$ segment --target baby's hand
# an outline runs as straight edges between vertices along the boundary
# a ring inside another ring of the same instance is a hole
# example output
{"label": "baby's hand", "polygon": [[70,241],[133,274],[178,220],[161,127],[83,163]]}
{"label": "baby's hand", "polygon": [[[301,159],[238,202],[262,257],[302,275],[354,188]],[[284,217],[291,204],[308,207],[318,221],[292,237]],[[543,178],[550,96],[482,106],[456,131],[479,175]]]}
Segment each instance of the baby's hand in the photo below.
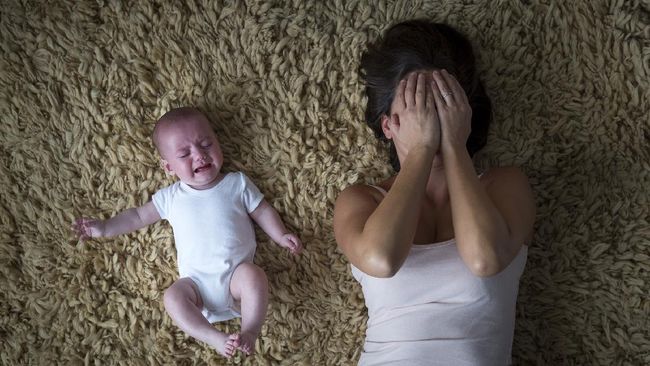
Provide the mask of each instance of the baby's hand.
{"label": "baby's hand", "polygon": [[292,254],[297,255],[302,251],[302,245],[300,240],[294,233],[288,233],[283,235],[279,243],[278,244],[283,247],[287,248]]}
{"label": "baby's hand", "polygon": [[105,229],[105,224],[103,220],[94,219],[90,218],[80,218],[75,220],[71,227],[74,232],[79,239],[83,241],[83,240],[94,237],[100,237],[104,235]]}

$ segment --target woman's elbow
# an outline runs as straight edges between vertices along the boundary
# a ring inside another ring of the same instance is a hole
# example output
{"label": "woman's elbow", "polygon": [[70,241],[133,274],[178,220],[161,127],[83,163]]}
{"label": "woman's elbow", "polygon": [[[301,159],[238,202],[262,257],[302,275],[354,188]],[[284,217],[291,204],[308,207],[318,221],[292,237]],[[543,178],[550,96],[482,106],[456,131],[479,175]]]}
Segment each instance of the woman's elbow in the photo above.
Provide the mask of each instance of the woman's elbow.
{"label": "woman's elbow", "polygon": [[501,266],[497,263],[484,260],[476,260],[469,263],[468,267],[472,274],[478,277],[489,277],[493,276],[497,274],[502,270]]}
{"label": "woman's elbow", "polygon": [[401,267],[402,263],[400,263],[389,256],[383,255],[366,255],[363,266],[363,272],[373,277],[382,278],[391,278],[398,272]]}
{"label": "woman's elbow", "polygon": [[490,277],[496,275],[503,269],[502,260],[496,252],[490,251],[481,251],[465,255],[463,259],[466,265],[472,274],[478,277]]}
{"label": "woman's elbow", "polygon": [[508,260],[508,254],[505,249],[509,246],[503,238],[489,242],[483,241],[474,241],[472,245],[466,246],[464,251],[461,252],[461,257],[472,274],[478,277],[490,277],[498,274],[507,266]]}
{"label": "woman's elbow", "polygon": [[380,278],[390,278],[394,277],[397,272],[398,272],[399,268],[395,266],[385,266],[381,267],[375,267],[370,270],[367,274],[373,277]]}

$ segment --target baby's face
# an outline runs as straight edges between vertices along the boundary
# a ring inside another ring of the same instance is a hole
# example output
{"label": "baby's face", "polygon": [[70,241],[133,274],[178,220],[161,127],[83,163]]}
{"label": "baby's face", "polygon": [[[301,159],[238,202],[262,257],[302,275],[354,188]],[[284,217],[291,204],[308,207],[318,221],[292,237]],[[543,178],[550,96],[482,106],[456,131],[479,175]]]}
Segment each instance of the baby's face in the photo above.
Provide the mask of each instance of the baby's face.
{"label": "baby's face", "polygon": [[221,176],[220,170],[223,163],[223,155],[218,140],[207,119],[195,116],[191,116],[175,122],[164,127],[160,137],[159,149],[166,170],[178,176],[180,180],[195,189],[206,189],[215,185]]}

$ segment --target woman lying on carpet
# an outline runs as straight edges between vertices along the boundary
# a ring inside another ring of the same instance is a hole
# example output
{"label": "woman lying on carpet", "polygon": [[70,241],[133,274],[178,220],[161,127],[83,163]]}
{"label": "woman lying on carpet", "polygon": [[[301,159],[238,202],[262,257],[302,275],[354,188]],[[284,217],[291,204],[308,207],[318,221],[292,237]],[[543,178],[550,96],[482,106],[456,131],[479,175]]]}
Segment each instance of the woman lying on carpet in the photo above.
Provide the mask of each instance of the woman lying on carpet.
{"label": "woman lying on carpet", "polygon": [[375,186],[360,184],[349,187],[340,194],[335,206],[334,227],[337,242],[351,263],[353,275],[362,287],[368,312],[367,334],[359,365],[510,365],[518,281],[524,269],[535,216],[533,195],[526,176],[516,167],[494,168],[480,175],[476,175],[471,156],[485,145],[491,116],[491,104],[477,75],[471,44],[450,26],[419,21],[410,21],[393,26],[378,43],[370,46],[360,61],[368,97],[366,121],[380,139],[391,143],[390,159],[397,174]]}
{"label": "woman lying on carpet", "polygon": [[[167,172],[178,176],[180,181],[156,192],[151,201],[140,207],[127,210],[108,220],[80,218],[72,226],[80,238],[113,236],[131,232],[152,224],[163,218],[169,221],[173,227],[180,277],[164,294],[164,305],[171,318],[187,334],[208,344],[226,357],[231,357],[238,349],[247,354],[251,354],[263,323],[268,303],[268,281],[262,269],[253,263],[256,244],[251,218],[277,243],[295,254],[301,251],[302,245],[297,236],[288,232],[274,208],[265,200],[256,186],[241,172],[225,174],[221,172],[223,157],[219,142],[205,115],[193,108],[178,108],[167,113],[159,119],[154,129],[153,140],[161,156],[161,163]],[[230,319],[241,316],[241,333],[228,335],[215,329],[211,323]]]}

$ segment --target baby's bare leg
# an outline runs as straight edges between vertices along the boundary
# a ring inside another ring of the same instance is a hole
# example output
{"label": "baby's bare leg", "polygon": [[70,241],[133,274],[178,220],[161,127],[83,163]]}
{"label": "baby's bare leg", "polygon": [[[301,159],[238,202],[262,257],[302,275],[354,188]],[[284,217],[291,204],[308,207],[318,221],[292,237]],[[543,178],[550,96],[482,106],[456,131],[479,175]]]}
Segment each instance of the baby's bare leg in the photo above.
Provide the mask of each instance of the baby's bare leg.
{"label": "baby's bare leg", "polygon": [[266,314],[268,303],[268,283],[267,278],[263,270],[253,263],[241,263],[235,270],[231,279],[230,286],[231,293],[235,300],[240,301],[241,307],[241,335],[239,348],[244,352],[248,354],[254,353],[256,340],[259,335]]}
{"label": "baby's bare leg", "polygon": [[235,334],[231,335],[221,332],[214,328],[203,315],[201,311],[203,304],[197,285],[189,278],[181,278],[175,282],[165,291],[163,300],[165,308],[175,324],[190,336],[206,343],[217,350],[221,354],[229,358],[233,355],[240,342],[239,335]]}

